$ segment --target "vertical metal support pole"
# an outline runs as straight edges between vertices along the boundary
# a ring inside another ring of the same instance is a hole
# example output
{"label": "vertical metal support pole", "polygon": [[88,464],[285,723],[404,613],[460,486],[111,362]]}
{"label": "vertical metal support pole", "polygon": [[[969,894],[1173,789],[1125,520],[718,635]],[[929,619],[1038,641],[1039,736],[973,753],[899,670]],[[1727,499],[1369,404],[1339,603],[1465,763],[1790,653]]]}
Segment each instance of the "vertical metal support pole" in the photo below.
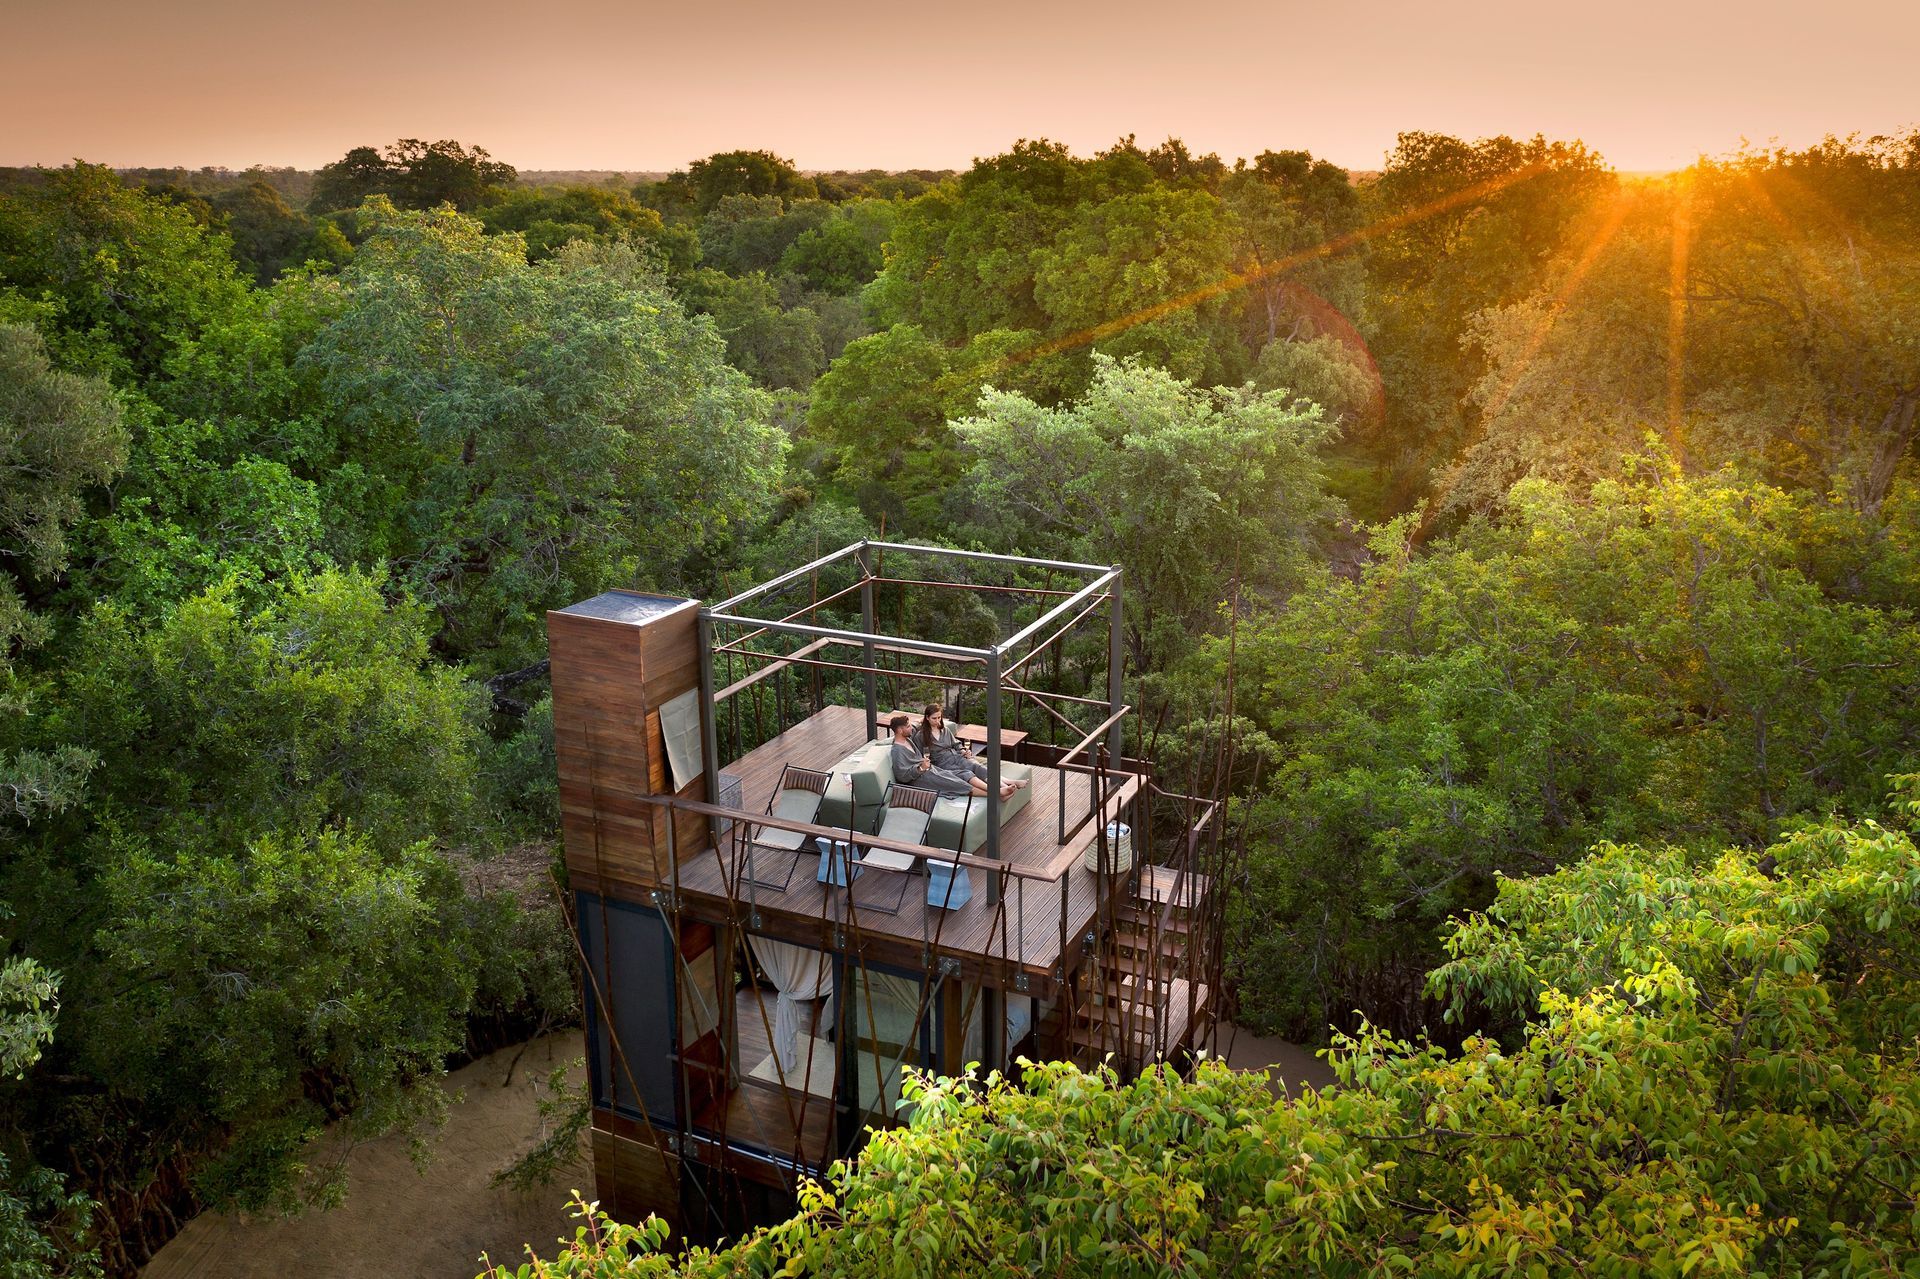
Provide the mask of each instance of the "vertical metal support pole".
{"label": "vertical metal support pole", "polygon": [[703,607],[699,610],[697,624],[697,642],[699,650],[699,674],[702,764],[705,792],[701,797],[703,802],[718,803],[720,790],[714,676],[714,628],[709,610]]}
{"label": "vertical metal support pole", "polygon": [[[985,849],[988,858],[1000,860],[1000,800],[1002,755],[1001,738],[1001,683],[1002,653],[997,643],[987,650],[985,670],[985,718],[987,733],[987,793],[986,797],[987,825]],[[999,899],[998,877],[989,877],[989,904],[997,904]]]}
{"label": "vertical metal support pole", "polygon": [[877,734],[877,701],[875,665],[875,650],[872,638],[876,631],[876,618],[872,566],[867,544],[864,540],[856,553],[862,576],[860,595],[862,611],[862,630],[866,638],[862,646],[863,686],[865,705],[867,741],[871,742]]}
{"label": "vertical metal support pole", "polygon": [[983,1021],[982,1052],[986,1069],[1005,1072],[1007,1068],[1005,1036],[1005,996],[998,988],[982,987],[980,1004]]}
{"label": "vertical metal support pole", "polygon": [[[1123,599],[1124,569],[1117,565],[1113,567],[1114,576],[1109,586],[1110,604],[1110,633],[1108,681],[1109,715],[1117,714],[1124,700],[1124,622]],[[1110,759],[1116,763],[1123,757],[1124,737],[1124,723],[1116,721],[1108,731],[1108,748]]]}

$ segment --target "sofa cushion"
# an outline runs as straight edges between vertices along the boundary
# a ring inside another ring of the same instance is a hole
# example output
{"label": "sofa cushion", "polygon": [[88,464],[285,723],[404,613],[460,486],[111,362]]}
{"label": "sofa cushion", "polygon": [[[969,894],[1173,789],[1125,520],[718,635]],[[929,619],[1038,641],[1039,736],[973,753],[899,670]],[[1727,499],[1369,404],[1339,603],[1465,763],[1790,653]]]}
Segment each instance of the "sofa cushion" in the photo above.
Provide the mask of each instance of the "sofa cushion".
{"label": "sofa cushion", "polygon": [[[974,853],[985,843],[988,806],[984,798],[967,799],[943,796],[935,805],[925,842],[930,846]],[[1000,804],[1002,827],[1025,806],[1033,792],[1029,785],[1016,791]],[[1001,773],[1003,780],[1032,782],[1032,768],[1028,765],[1012,762],[1002,762]]]}
{"label": "sofa cushion", "polygon": [[857,748],[831,767],[832,776],[820,812],[820,824],[866,832],[871,830],[878,815],[890,780],[887,741],[876,741]]}

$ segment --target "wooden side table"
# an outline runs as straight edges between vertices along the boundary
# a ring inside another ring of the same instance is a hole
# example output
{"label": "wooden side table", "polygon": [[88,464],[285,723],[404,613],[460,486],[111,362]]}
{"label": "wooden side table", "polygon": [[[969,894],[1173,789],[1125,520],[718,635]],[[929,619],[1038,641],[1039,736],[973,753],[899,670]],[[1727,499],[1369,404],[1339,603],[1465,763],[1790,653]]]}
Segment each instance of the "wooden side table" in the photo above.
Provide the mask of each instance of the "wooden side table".
{"label": "wooden side table", "polygon": [[[984,725],[966,724],[955,724],[954,728],[956,741],[971,743],[983,751],[987,741],[987,730]],[[1009,750],[1022,744],[1029,735],[1026,731],[1009,728],[1002,726],[1000,738],[1003,751]]]}

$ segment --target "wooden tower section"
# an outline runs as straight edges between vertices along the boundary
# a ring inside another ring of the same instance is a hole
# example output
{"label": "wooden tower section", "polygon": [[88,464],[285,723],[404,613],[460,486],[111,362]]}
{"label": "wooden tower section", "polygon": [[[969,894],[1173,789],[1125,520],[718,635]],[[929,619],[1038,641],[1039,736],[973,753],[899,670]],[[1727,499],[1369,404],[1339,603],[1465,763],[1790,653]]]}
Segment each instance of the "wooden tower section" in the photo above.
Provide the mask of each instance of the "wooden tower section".
{"label": "wooden tower section", "polygon": [[[562,825],[571,884],[575,889],[634,897],[670,881],[673,862],[666,810],[647,801],[663,794],[705,800],[704,783],[696,765],[682,787],[674,787],[661,722],[662,708],[699,690],[698,601],[626,591],[611,591],[549,614],[549,649]],[[672,834],[681,849],[697,849],[705,840],[705,823],[696,816],[679,815]]]}
{"label": "wooden tower section", "polygon": [[[659,1031],[678,1021],[681,1052],[711,1059],[717,1055],[715,1026],[673,996],[682,969],[695,989],[712,985],[700,976],[713,965],[714,929],[704,926],[677,927],[659,908],[663,887],[672,884],[676,859],[706,844],[707,819],[658,804],[663,796],[702,801],[707,797],[695,738],[692,761],[670,759],[661,715],[683,707],[696,725],[700,670],[697,601],[632,591],[611,591],[548,614],[556,758],[566,861],[586,976],[591,1080],[595,1101],[592,1149],[598,1183],[609,1210],[636,1218],[652,1211],[677,1221],[680,1190],[677,1152],[662,1140],[643,1140],[652,1126],[616,1122],[615,1105],[676,1125],[685,1100],[675,1089],[668,1054],[657,1053]],[[605,1022],[627,1037],[656,1044],[656,1052],[630,1061],[609,1045]]]}
{"label": "wooden tower section", "polygon": [[[690,1240],[729,1235],[788,1214],[797,1185],[859,1149],[867,1134],[911,1119],[908,1070],[1018,1074],[1023,1060],[1066,1060],[1127,1075],[1160,1062],[1183,1066],[1212,1043],[1224,910],[1214,884],[1233,882],[1232,848],[1219,840],[1221,797],[1175,788],[1125,742],[1122,568],[866,540],[829,553],[718,603],[614,590],[548,614],[555,745],[571,913],[580,958],[597,1198],[626,1221],[658,1213]],[[952,718],[949,769],[944,793],[897,774],[889,723],[895,709],[934,705]],[[987,643],[910,632],[906,591],[988,602],[999,628]],[[1106,643],[1067,643],[1081,627],[1105,629]],[[879,630],[884,615],[901,618],[901,635]]]}

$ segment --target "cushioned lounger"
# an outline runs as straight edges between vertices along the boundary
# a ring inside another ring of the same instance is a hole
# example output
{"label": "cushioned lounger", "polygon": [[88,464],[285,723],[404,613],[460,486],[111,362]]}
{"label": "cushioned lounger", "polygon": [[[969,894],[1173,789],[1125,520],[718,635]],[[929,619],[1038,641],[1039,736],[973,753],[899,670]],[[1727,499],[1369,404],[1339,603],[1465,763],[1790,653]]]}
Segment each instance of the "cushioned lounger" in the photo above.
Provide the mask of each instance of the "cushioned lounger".
{"label": "cushioned lounger", "polygon": [[[744,878],[755,885],[785,892],[789,887],[800,857],[807,846],[805,833],[781,827],[757,825],[752,832],[745,855]],[[766,814],[786,820],[812,824],[818,820],[825,794],[832,779],[830,774],[788,765],[784,767],[773,797],[769,801]],[[776,879],[772,868],[784,863],[784,875]]]}
{"label": "cushioned lounger", "polygon": [[[923,789],[896,784],[888,792],[886,808],[875,835],[894,841],[912,844],[923,844],[937,796]],[[875,893],[872,899],[856,898],[858,906],[889,914],[897,913],[905,899],[912,875],[919,867],[918,859],[909,854],[870,847],[860,860],[861,869],[887,872],[900,878],[899,890],[889,901],[883,893]]]}

